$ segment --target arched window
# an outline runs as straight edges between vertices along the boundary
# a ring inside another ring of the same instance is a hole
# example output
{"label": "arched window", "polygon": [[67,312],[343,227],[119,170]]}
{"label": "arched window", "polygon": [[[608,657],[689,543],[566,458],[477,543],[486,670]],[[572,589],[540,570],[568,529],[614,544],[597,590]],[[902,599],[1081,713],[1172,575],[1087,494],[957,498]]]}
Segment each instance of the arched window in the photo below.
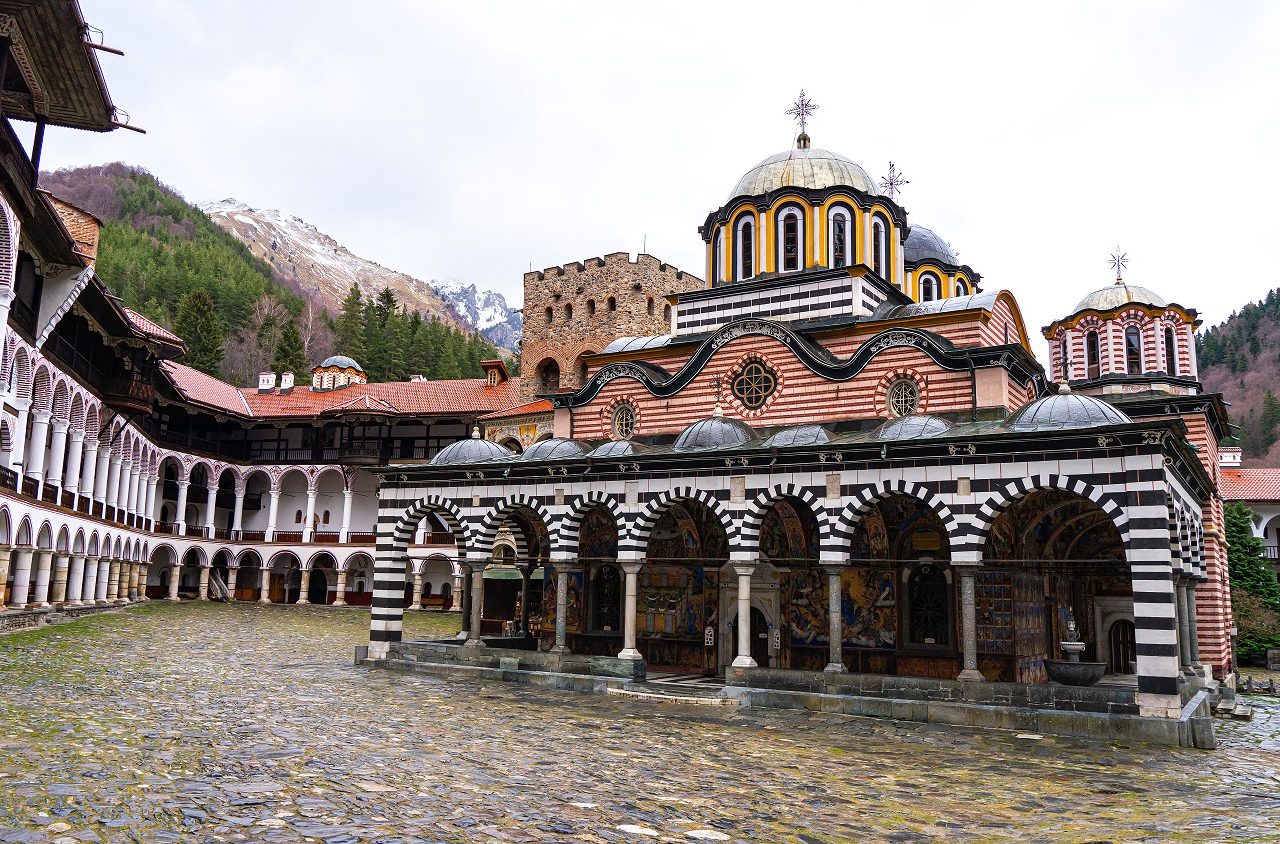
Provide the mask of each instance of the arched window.
{"label": "arched window", "polygon": [[559,389],[560,381],[560,367],[556,360],[547,357],[537,367],[538,382],[542,392],[554,392]]}
{"label": "arched window", "polygon": [[803,259],[801,239],[801,213],[792,207],[781,212],[780,217],[779,235],[780,239],[780,272],[792,272],[797,271],[803,266]]}
{"label": "arched window", "polygon": [[914,569],[908,578],[908,599],[907,632],[908,644],[924,646],[949,646],[951,642],[950,586],[941,567],[933,563],[923,563]]}
{"label": "arched window", "polygon": [[596,312],[596,303],[594,299],[588,299],[586,303],[587,311],[588,316],[594,316]]}
{"label": "arched window", "polygon": [[937,277],[930,273],[926,273],[921,276],[920,282],[921,296],[921,301],[932,301],[939,298],[939,281]]}
{"label": "arched window", "polygon": [[301,524],[303,519],[303,513],[301,509],[295,511],[295,524]]}
{"label": "arched window", "polygon": [[1142,355],[1142,341],[1140,329],[1136,326],[1130,325],[1125,330],[1125,357],[1127,374],[1141,374],[1143,366]]}
{"label": "arched window", "polygon": [[665,322],[669,323],[671,318],[671,306],[668,304],[664,306],[663,318]]}
{"label": "arched window", "polygon": [[1176,376],[1178,373],[1178,365],[1177,356],[1178,352],[1175,340],[1175,333],[1171,327],[1166,327],[1164,332],[1166,363],[1166,371],[1169,376]]}
{"label": "arched window", "polygon": [[554,319],[554,309],[551,307],[547,307],[545,310],[545,318],[547,324],[551,324]]}
{"label": "arched window", "polygon": [[1086,336],[1086,350],[1087,378],[1092,379],[1096,379],[1100,377],[1100,354],[1099,337],[1097,331],[1089,331]]}
{"label": "arched window", "polygon": [[872,225],[872,267],[875,273],[887,281],[885,270],[887,266],[886,238],[884,225],[880,219],[875,219]]}
{"label": "arched window", "polygon": [[650,296],[647,300],[647,314],[651,316],[655,314],[655,301],[654,297]]}
{"label": "arched window", "polygon": [[565,316],[566,322],[573,320],[573,308],[572,304],[565,304]]}
{"label": "arched window", "polygon": [[607,299],[607,309],[611,312],[615,312],[617,308],[616,298],[610,295]]}
{"label": "arched window", "polygon": [[754,221],[749,215],[745,215],[739,221],[737,229],[736,246],[737,251],[735,280],[745,280],[751,278],[754,274],[755,239],[754,234]]}
{"label": "arched window", "polygon": [[322,516],[322,524],[328,525],[330,523],[330,519],[331,515],[329,510],[324,510]]}
{"label": "arched window", "polygon": [[955,283],[955,296],[959,297],[969,295],[969,288],[967,283],[962,279],[957,279]]}
{"label": "arched window", "polygon": [[1070,381],[1070,366],[1068,342],[1065,337],[1060,340],[1059,350],[1060,358],[1060,370],[1063,381]]}
{"label": "arched window", "polygon": [[727,280],[725,273],[724,260],[724,230],[722,228],[717,231],[713,246],[712,259],[713,285],[721,283]]}
{"label": "arched window", "polygon": [[842,268],[849,265],[849,216],[842,210],[838,210],[831,216],[830,239],[831,246],[830,265],[834,268]]}

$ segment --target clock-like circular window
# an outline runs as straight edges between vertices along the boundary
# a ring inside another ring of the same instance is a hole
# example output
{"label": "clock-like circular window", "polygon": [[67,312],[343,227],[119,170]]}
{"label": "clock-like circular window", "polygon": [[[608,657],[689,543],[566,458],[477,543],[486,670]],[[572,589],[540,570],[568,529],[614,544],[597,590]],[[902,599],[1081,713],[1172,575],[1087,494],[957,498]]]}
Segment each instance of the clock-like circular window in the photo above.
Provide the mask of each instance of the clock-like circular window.
{"label": "clock-like circular window", "polygon": [[636,425],[636,412],[634,406],[626,402],[622,402],[613,411],[611,422],[611,429],[614,436],[620,439],[628,439],[634,434]]}
{"label": "clock-like circular window", "polygon": [[892,416],[899,417],[907,416],[917,412],[919,405],[919,389],[914,380],[904,378],[893,382],[889,387],[887,393],[887,402],[889,411]]}
{"label": "clock-like circular window", "polygon": [[747,409],[753,410],[762,408],[777,388],[777,378],[775,373],[761,362],[751,360],[732,378],[731,391],[735,398]]}

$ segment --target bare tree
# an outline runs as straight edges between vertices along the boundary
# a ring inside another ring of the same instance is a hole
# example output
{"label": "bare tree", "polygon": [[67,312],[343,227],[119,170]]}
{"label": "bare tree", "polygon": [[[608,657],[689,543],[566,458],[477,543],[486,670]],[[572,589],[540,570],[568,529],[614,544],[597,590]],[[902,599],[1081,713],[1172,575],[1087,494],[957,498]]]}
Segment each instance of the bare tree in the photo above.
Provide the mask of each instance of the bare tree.
{"label": "bare tree", "polygon": [[297,321],[307,359],[314,366],[333,352],[334,339],[328,323],[326,310],[312,299],[307,299],[306,305]]}

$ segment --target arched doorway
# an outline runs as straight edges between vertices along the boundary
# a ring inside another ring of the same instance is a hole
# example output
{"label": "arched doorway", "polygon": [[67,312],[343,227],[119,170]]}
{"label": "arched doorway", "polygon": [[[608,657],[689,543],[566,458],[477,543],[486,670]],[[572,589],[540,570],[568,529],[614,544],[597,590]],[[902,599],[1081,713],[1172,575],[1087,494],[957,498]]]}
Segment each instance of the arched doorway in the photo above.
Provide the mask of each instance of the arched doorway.
{"label": "arched doorway", "polygon": [[488,636],[510,635],[539,637],[543,626],[543,592],[545,571],[542,567],[549,555],[550,543],[548,528],[538,512],[526,506],[518,506],[511,509],[503,518],[496,535],[502,541],[494,546],[492,559],[495,565],[485,570],[480,634]]}
{"label": "arched doorway", "polygon": [[1134,622],[1128,619],[1119,619],[1112,624],[1108,632],[1108,672],[1112,674],[1136,674],[1136,627]]}
{"label": "arched doorway", "polygon": [[[770,640],[770,626],[762,610],[756,606],[751,606],[749,619],[751,627],[749,640],[751,644],[750,654],[758,666],[763,667],[769,666],[771,653]],[[735,615],[730,626],[733,631],[730,640],[736,644],[736,629],[739,619]]]}
{"label": "arched doorway", "polygon": [[307,600],[312,604],[324,605],[328,603],[328,591],[329,587],[325,569],[313,568],[310,573],[307,591]]}

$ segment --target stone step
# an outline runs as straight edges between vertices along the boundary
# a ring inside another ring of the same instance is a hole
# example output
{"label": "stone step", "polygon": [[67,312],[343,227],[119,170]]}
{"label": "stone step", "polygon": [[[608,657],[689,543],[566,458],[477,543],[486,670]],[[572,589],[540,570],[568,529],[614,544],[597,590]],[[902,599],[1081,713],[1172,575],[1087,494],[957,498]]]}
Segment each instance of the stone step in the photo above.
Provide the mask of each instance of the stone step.
{"label": "stone step", "polygon": [[1253,712],[1252,707],[1242,702],[1237,702],[1230,714],[1230,717],[1235,720],[1239,720],[1248,721],[1252,720]]}
{"label": "stone step", "polygon": [[631,688],[608,687],[606,693],[612,695],[618,695],[649,702],[712,706],[741,706],[739,701],[719,695],[704,695],[652,690],[642,690]]}

